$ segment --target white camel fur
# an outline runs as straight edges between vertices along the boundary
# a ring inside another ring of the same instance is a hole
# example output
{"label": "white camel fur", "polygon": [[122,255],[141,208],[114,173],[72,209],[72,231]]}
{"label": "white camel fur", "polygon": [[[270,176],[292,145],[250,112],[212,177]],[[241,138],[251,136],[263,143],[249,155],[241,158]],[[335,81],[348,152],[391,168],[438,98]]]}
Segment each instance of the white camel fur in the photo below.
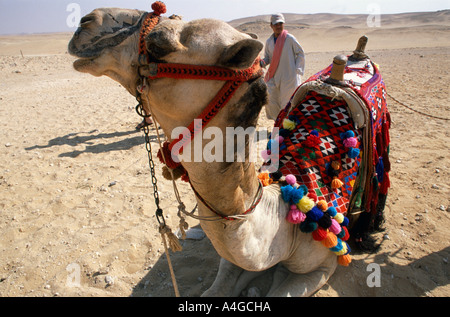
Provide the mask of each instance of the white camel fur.
{"label": "white camel fur", "polygon": [[[238,296],[251,280],[269,269],[273,268],[273,282],[266,296],[309,296],[322,287],[333,273],[337,265],[337,256],[319,242],[313,240],[311,234],[302,233],[297,226],[285,221],[289,206],[281,198],[279,184],[265,187],[262,199],[254,211],[243,220],[201,221],[201,226],[221,258],[219,271],[213,285],[202,295],[209,296]],[[147,49],[153,57],[164,62],[228,67],[234,69],[243,69],[251,66],[263,47],[260,42],[220,21],[207,19],[186,22],[176,19],[164,19],[154,28],[147,39]],[[95,76],[106,75],[122,84],[131,94],[135,95],[138,81],[138,45],[140,20],[144,12],[135,10],[117,9],[97,9],[82,19],[80,27],[69,44],[69,52],[78,58],[73,65],[77,71],[89,73]],[[244,162],[223,163],[219,162],[181,162],[189,175],[192,185],[208,204],[225,215],[237,215],[247,209],[254,199],[259,184],[254,164],[248,160]],[[223,86],[222,81],[162,79],[151,81],[146,97],[150,101],[143,106],[149,108],[167,136],[177,127],[185,127],[196,117]],[[266,88],[262,78],[242,85],[228,104],[208,125],[222,129],[224,136],[226,127],[255,126],[261,107],[266,103]],[[199,211],[200,216],[215,216],[200,200]],[[195,138],[191,147],[192,151],[200,140]]]}

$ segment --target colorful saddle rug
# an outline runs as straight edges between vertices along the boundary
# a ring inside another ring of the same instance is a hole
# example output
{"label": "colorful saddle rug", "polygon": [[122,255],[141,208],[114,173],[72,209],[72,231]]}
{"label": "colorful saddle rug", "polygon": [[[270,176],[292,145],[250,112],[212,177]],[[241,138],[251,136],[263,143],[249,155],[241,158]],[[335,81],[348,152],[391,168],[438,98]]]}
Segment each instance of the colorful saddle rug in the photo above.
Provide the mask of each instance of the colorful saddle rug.
{"label": "colorful saddle rug", "polygon": [[[331,73],[332,65],[314,75],[298,88],[285,108],[279,115],[275,123],[272,137],[268,144],[266,161],[262,169],[270,166],[269,174],[271,181],[277,181],[285,177],[295,176],[295,183],[307,191],[307,196],[316,203],[325,201],[327,205],[321,208],[325,215],[330,207],[339,214],[349,217],[351,222],[353,214],[364,212],[371,214],[376,213],[379,195],[386,195],[390,184],[388,175],[390,168],[388,153],[390,118],[387,108],[385,85],[377,66],[368,59],[360,61],[352,61],[350,56],[345,72],[343,85],[328,84],[328,79]],[[278,150],[278,155],[274,155],[274,144]],[[344,226],[349,226],[347,218]],[[275,165],[277,170],[272,170]]]}

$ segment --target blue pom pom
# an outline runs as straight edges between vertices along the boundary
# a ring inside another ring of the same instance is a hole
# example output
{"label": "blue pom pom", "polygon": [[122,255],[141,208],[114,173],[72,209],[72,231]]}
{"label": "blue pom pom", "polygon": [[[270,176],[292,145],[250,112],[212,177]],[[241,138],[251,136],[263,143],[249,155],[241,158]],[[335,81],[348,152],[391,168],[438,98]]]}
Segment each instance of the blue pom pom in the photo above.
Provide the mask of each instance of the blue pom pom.
{"label": "blue pom pom", "polygon": [[299,189],[302,193],[302,197],[306,195],[308,193],[308,189],[306,185],[302,184],[304,185],[299,186],[298,191]]}
{"label": "blue pom pom", "polygon": [[292,192],[291,193],[290,203],[293,204],[297,204],[304,195],[302,190],[300,189],[294,188]]}
{"label": "blue pom pom", "polygon": [[291,194],[294,189],[291,185],[281,186],[281,192],[283,200],[288,203],[291,199]]}
{"label": "blue pom pom", "polygon": [[344,217],[344,219],[342,223],[341,222],[341,226],[348,226],[349,222],[349,219],[346,217]]}
{"label": "blue pom pom", "polygon": [[317,130],[313,130],[309,133],[312,135],[314,135],[318,137],[319,135],[318,131]]}
{"label": "blue pom pom", "polygon": [[350,148],[347,154],[349,158],[354,158],[358,157],[359,153],[360,155],[360,150],[356,148]]}
{"label": "blue pom pom", "polygon": [[355,135],[353,131],[352,130],[348,130],[348,131],[344,133],[342,138],[344,139],[352,137],[355,137]]}
{"label": "blue pom pom", "polygon": [[346,244],[347,249],[347,253],[345,254],[349,254],[351,251],[349,244],[347,242],[343,242]]}
{"label": "blue pom pom", "polygon": [[330,216],[332,218],[336,216],[337,212],[336,208],[334,207],[329,207],[327,210],[327,212]]}
{"label": "blue pom pom", "polygon": [[338,238],[338,242],[336,246],[329,249],[330,250],[333,252],[337,252],[343,249],[343,245],[341,240],[339,239]]}
{"label": "blue pom pom", "polygon": [[315,231],[318,227],[317,223],[309,221],[305,221],[300,224],[300,230],[305,233],[310,233]]}
{"label": "blue pom pom", "polygon": [[315,206],[306,214],[308,219],[310,219],[312,221],[317,222],[323,216],[323,212],[316,206]]}
{"label": "blue pom pom", "polygon": [[345,236],[346,233],[345,230],[340,230],[342,231],[338,234],[336,236],[341,239]]}

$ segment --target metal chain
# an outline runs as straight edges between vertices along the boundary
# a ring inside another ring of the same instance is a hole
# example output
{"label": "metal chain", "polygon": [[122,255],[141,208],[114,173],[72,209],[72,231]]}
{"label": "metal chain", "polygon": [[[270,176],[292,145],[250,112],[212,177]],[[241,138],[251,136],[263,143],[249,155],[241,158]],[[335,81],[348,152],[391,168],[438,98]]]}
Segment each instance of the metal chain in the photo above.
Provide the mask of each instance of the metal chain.
{"label": "metal chain", "polygon": [[149,128],[148,126],[144,126],[143,131],[144,131],[145,139],[145,145],[147,152],[149,161],[149,165],[151,174],[151,180],[153,188],[153,193],[155,202],[157,209],[155,214],[159,224],[165,226],[165,221],[163,215],[163,211],[160,207],[159,202],[160,202],[156,175],[155,168],[155,166],[152,155],[152,150],[150,140]]}

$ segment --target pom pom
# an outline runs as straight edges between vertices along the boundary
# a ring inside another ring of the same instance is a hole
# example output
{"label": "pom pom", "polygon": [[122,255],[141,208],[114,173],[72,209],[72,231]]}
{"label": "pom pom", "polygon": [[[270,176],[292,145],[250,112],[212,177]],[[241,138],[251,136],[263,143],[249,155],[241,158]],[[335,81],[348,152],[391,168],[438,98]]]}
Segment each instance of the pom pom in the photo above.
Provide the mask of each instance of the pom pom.
{"label": "pom pom", "polygon": [[337,189],[342,187],[343,186],[343,182],[336,177],[332,180],[331,184],[331,188],[333,189]]}
{"label": "pom pom", "polygon": [[279,135],[276,139],[279,144],[283,143],[284,139],[284,137]]}
{"label": "pom pom", "polygon": [[309,198],[310,197],[304,196],[305,197],[301,198],[297,205],[300,210],[305,213],[309,212],[314,206],[314,201]]}
{"label": "pom pom", "polygon": [[269,185],[272,184],[273,180],[270,178],[268,173],[262,173],[258,175],[258,177],[264,187]]}
{"label": "pom pom", "polygon": [[338,250],[335,251],[333,250],[334,253],[339,256],[343,255],[348,254],[347,247],[346,248],[346,243],[341,241],[337,243],[339,244],[338,245],[340,244],[342,247]]}
{"label": "pom pom", "polygon": [[309,191],[307,195],[309,198],[315,202],[316,202],[318,198],[315,192],[311,191]]}
{"label": "pom pom", "polygon": [[[163,146],[158,151],[157,156],[161,162],[161,163],[165,164],[171,169],[175,169],[182,164],[178,163],[173,160],[170,149],[169,148],[169,142],[164,142]],[[164,158],[163,156],[164,154]]]}
{"label": "pom pom", "polygon": [[307,218],[311,220],[311,221],[318,222],[318,220],[322,218],[324,214],[320,209],[315,206],[307,213]]}
{"label": "pom pom", "polygon": [[312,130],[310,133],[310,134],[318,137],[319,135],[318,131],[316,130]]}
{"label": "pom pom", "polygon": [[343,134],[342,137],[344,139],[355,137],[355,135],[353,131],[351,130],[349,130]]}
{"label": "pom pom", "polygon": [[269,150],[263,150],[261,153],[261,157],[262,157],[264,161],[266,161],[270,159],[271,151]]}
{"label": "pom pom", "polygon": [[331,249],[330,247],[330,251],[337,253],[342,250],[343,250],[344,247],[342,241],[339,241],[341,240],[337,238],[337,242],[336,246],[332,247]]}
{"label": "pom pom", "polygon": [[152,9],[154,14],[158,16],[162,14],[166,13],[166,7],[164,3],[160,1],[155,1],[151,6]]}
{"label": "pom pom", "polygon": [[331,218],[332,216],[332,218],[336,216],[337,212],[336,208],[334,207],[330,207],[327,209],[327,213],[328,213]]}
{"label": "pom pom", "polygon": [[343,241],[347,241],[350,237],[347,227],[341,227],[342,229],[340,233],[339,234],[339,238]]}
{"label": "pom pom", "polygon": [[338,213],[334,216],[332,216],[340,225],[344,220],[344,215],[340,213]]}
{"label": "pom pom", "polygon": [[291,208],[288,213],[287,217],[287,221],[293,224],[299,224],[303,222],[306,218],[306,215],[298,210],[297,208],[293,209]]}
{"label": "pom pom", "polygon": [[295,189],[291,186],[290,185],[286,185],[281,187],[281,191],[282,197],[285,202],[290,202],[292,194],[292,193]]}
{"label": "pom pom", "polygon": [[330,216],[328,214],[324,213],[322,217],[318,220],[318,225],[323,228],[326,229],[328,229],[331,225],[332,224]]}
{"label": "pom pom", "polygon": [[355,158],[359,156],[360,152],[360,150],[356,148],[350,148],[347,154],[349,158]]}
{"label": "pom pom", "polygon": [[328,233],[327,230],[324,229],[320,227],[318,227],[312,234],[313,239],[317,241],[321,241],[325,239]]}
{"label": "pom pom", "polygon": [[338,257],[338,264],[342,266],[348,266],[351,262],[351,256],[347,254],[348,255],[342,255]]}
{"label": "pom pom", "polygon": [[302,144],[308,147],[318,147],[321,143],[322,142],[319,137],[314,135],[310,134],[307,138]]}
{"label": "pom pom", "polygon": [[288,119],[284,119],[283,122],[283,128],[291,131],[292,130],[295,128],[296,124],[294,121]]}
{"label": "pom pom", "polygon": [[318,227],[317,223],[306,220],[307,221],[302,222],[299,227],[300,227],[300,230],[305,233],[310,233],[315,231]]}
{"label": "pom pom", "polygon": [[290,185],[286,185],[286,186],[281,187],[281,191],[283,200],[288,203],[294,204],[298,204],[301,200],[301,199],[304,195],[303,190],[299,188],[300,189],[295,188]]}
{"label": "pom pom", "polygon": [[296,184],[297,181],[295,176],[291,174],[287,175],[286,175],[285,179],[288,184],[292,185]]}
{"label": "pom pom", "polygon": [[282,172],[278,170],[278,171],[275,172],[271,174],[273,180],[277,181],[283,176]]}
{"label": "pom pom", "polygon": [[342,223],[340,224],[343,226],[348,226],[349,222],[349,219],[346,217],[344,217],[344,219]]}
{"label": "pom pom", "polygon": [[303,190],[299,188],[294,188],[294,189],[291,193],[291,197],[290,202],[293,204],[298,204],[300,200],[301,200],[304,195]]}
{"label": "pom pom", "polygon": [[301,190],[304,197],[306,194],[307,196],[308,190],[307,186],[303,184],[304,185],[299,186],[297,189],[297,190]]}
{"label": "pom pom", "polygon": [[285,129],[280,129],[279,134],[281,136],[284,138],[287,138],[289,136],[290,132],[289,130]]}
{"label": "pom pom", "polygon": [[354,137],[349,137],[351,138],[344,139],[343,143],[345,147],[349,148],[353,148],[356,147],[357,143],[357,139]]}
{"label": "pom pom", "polygon": [[326,201],[325,200],[321,200],[317,203],[317,207],[318,207],[323,211],[327,210],[328,206]]}
{"label": "pom pom", "polygon": [[338,242],[338,238],[332,233],[328,232],[326,238],[321,241],[322,244],[327,248],[331,248],[336,246]]}
{"label": "pom pom", "polygon": [[336,170],[340,170],[341,169],[341,165],[339,161],[333,161],[331,164],[332,169]]}
{"label": "pom pom", "polygon": [[339,224],[335,219],[331,219],[331,226],[328,228],[330,232],[332,232],[337,235],[342,231],[340,230],[342,230],[340,225]]}

